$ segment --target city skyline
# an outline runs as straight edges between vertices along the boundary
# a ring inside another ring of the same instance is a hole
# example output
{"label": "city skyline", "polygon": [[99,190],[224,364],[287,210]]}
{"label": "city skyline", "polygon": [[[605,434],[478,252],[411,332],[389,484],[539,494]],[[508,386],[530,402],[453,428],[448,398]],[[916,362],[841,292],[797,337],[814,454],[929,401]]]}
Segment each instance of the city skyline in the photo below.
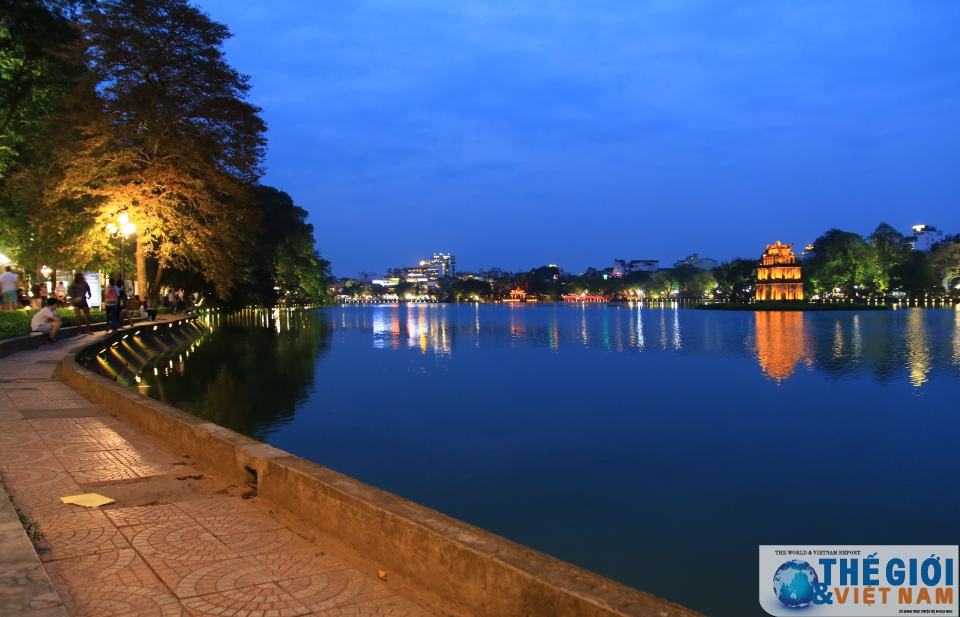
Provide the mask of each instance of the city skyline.
{"label": "city skyline", "polygon": [[547,261],[577,269],[615,258],[675,260],[694,251],[718,260],[757,255],[774,239],[804,244],[831,227],[867,234],[883,220],[904,232],[922,222],[953,232],[960,229],[957,168],[960,158],[958,62],[960,50],[960,4],[841,3],[711,5],[697,2],[635,4],[615,2],[587,7],[565,2],[501,6],[490,3],[321,4],[284,0],[266,6],[252,1],[203,0],[199,6],[235,32],[227,47],[228,59],[252,78],[252,101],[263,107],[270,138],[265,183],[282,188],[311,213],[320,250],[339,276],[392,263],[414,263],[426,238],[444,238],[445,249],[461,255],[463,269],[489,267],[487,256],[508,270]]}

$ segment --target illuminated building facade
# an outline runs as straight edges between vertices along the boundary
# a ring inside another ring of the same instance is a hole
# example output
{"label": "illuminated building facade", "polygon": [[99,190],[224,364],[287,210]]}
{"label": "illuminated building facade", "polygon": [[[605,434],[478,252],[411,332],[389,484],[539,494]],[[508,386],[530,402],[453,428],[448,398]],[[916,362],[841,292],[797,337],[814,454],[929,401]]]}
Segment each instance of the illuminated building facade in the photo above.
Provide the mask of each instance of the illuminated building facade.
{"label": "illuminated building facade", "polygon": [[800,301],[804,300],[801,267],[792,249],[793,244],[784,245],[779,240],[773,245],[767,245],[767,250],[761,258],[761,263],[758,267],[758,281],[756,287],[755,297],[758,302],[765,301]]}

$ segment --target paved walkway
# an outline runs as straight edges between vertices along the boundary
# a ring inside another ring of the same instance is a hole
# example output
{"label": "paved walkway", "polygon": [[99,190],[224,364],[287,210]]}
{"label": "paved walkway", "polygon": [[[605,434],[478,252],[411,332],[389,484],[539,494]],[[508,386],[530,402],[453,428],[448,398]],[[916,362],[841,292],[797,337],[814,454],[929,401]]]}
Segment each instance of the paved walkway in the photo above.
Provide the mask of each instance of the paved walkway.
{"label": "paved walkway", "polygon": [[[368,615],[419,616],[432,615],[382,581],[359,571],[344,559],[322,553],[322,548],[294,532],[256,498],[246,501],[240,498],[240,490],[186,458],[135,432],[51,376],[66,351],[96,339],[99,335],[78,338],[0,359],[0,475],[18,505],[46,534],[38,553],[68,613],[73,616],[216,616],[259,617]],[[59,497],[96,491],[118,502],[95,510],[61,503]]]}

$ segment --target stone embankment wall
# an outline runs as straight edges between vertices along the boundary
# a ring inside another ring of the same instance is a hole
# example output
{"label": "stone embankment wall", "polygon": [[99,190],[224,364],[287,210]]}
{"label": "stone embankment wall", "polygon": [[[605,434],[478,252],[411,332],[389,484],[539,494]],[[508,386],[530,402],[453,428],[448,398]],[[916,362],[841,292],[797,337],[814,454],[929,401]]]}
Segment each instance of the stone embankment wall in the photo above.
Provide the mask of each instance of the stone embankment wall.
{"label": "stone embankment wall", "polygon": [[[516,616],[639,617],[698,617],[696,613],[540,553],[368,485],[143,396],[85,368],[76,360],[67,360],[60,373],[67,383],[139,430],[174,445],[180,451],[241,483],[253,485],[259,496],[296,515],[319,532],[332,535],[354,547],[359,554],[447,601],[456,603],[474,615],[496,617]],[[115,341],[105,341],[84,350],[76,356],[87,363]],[[183,322],[167,330],[195,327]],[[153,336],[152,330],[140,333],[140,338]]]}

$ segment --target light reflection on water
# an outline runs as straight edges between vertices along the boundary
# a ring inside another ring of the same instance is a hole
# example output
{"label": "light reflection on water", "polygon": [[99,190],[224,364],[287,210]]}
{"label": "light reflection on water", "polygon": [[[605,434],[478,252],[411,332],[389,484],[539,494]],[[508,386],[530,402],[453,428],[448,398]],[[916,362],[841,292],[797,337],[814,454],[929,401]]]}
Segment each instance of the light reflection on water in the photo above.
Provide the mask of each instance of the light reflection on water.
{"label": "light reflection on water", "polygon": [[[918,309],[879,313],[838,312],[834,313],[762,312],[741,314],[736,327],[711,321],[722,321],[716,313],[690,311],[671,306],[641,308],[637,305],[603,306],[592,305],[527,307],[512,305],[501,309],[509,313],[504,325],[501,315],[485,321],[483,312],[495,307],[472,306],[469,333],[448,306],[434,304],[376,305],[363,312],[348,306],[332,323],[336,327],[370,332],[374,349],[398,349],[401,344],[445,357],[455,353],[454,341],[468,335],[474,348],[482,345],[483,340],[504,329],[513,345],[543,345],[555,352],[571,344],[614,352],[667,352],[739,354],[738,338],[745,342],[746,351],[755,358],[763,374],[778,383],[792,377],[798,364],[837,376],[875,369],[874,378],[884,381],[897,374],[887,366],[893,361],[906,369],[909,382],[917,388],[926,382],[932,367],[932,341],[927,329],[928,316],[944,312]],[[951,364],[960,364],[960,310],[952,312]],[[648,349],[644,330],[653,321],[659,334],[659,350]],[[696,333],[684,335],[684,314],[697,316]],[[699,340],[689,339],[685,350],[685,337],[700,335]]]}
{"label": "light reflection on water", "polygon": [[960,435],[960,311],[915,309],[878,312],[724,312],[621,305],[554,305],[520,306],[408,304],[340,307],[318,311],[247,312],[208,319],[214,331],[189,352],[165,357],[141,373],[141,390],[194,414],[521,543],[716,617],[761,615],[753,587],[713,573],[755,571],[757,544],[821,543],[950,544],[960,538],[960,481],[957,477]]}

